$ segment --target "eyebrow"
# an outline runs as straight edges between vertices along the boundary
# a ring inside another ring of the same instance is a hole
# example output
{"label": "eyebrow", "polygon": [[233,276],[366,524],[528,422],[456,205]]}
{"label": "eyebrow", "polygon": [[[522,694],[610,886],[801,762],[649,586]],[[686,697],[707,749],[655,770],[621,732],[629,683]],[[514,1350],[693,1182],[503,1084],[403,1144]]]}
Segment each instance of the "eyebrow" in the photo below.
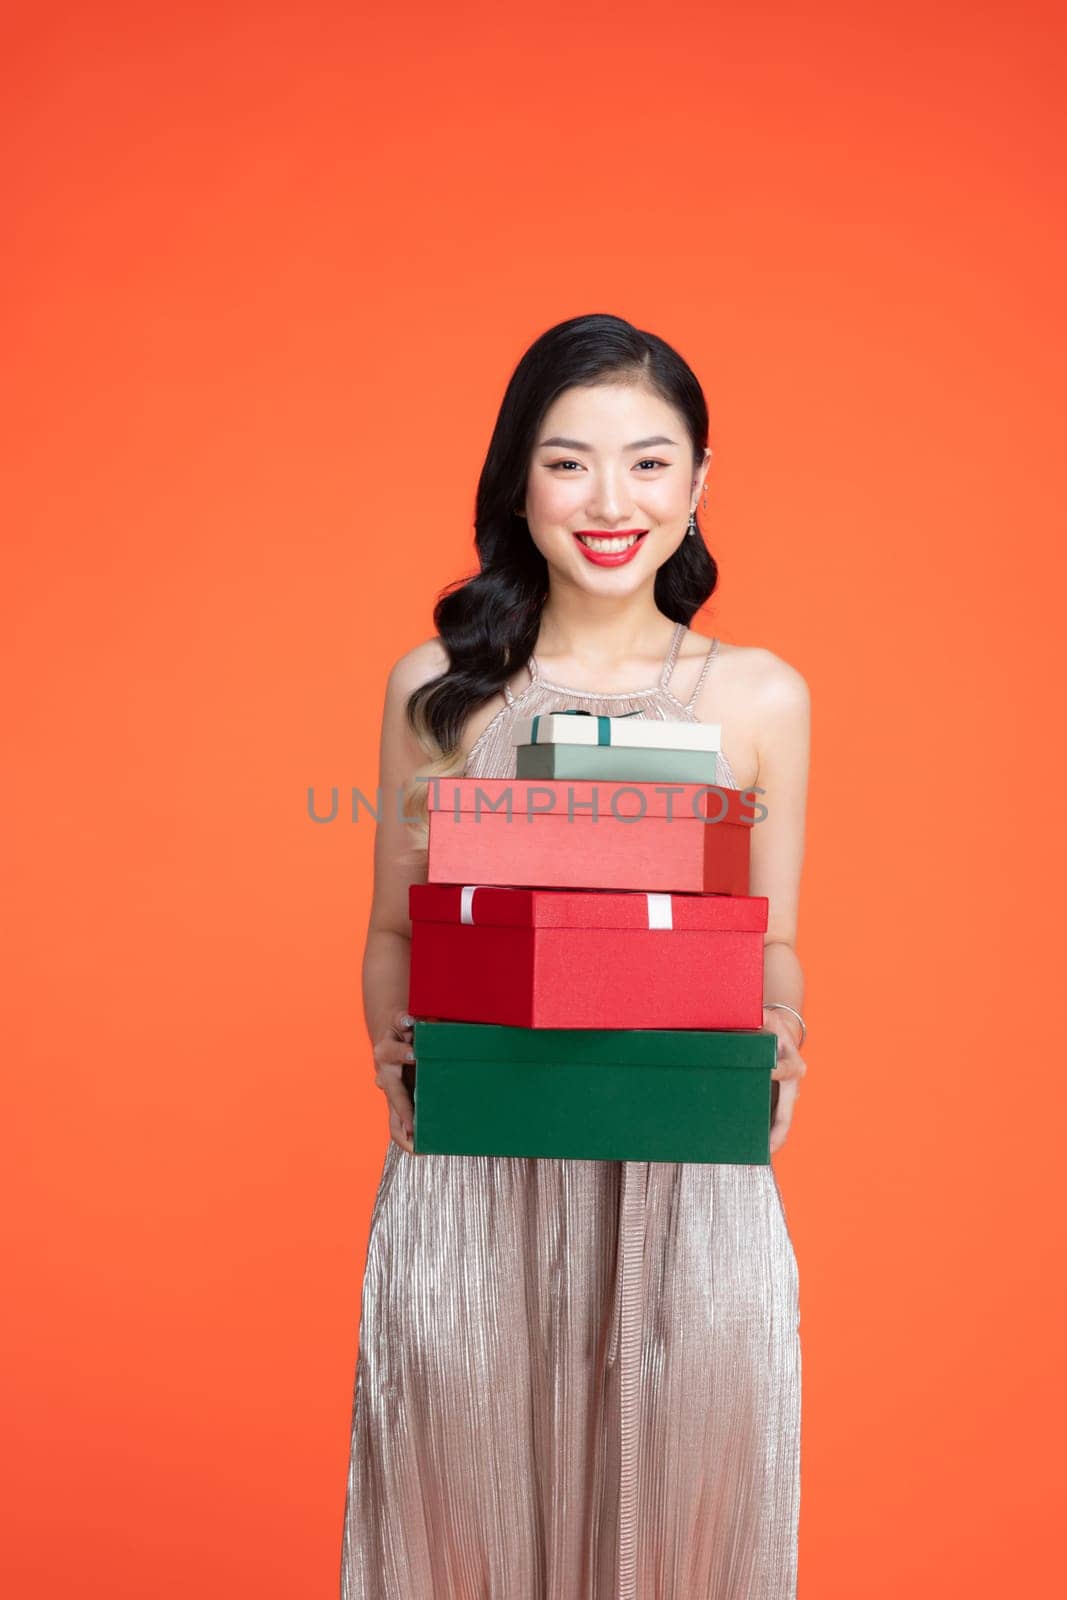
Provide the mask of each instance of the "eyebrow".
{"label": "eyebrow", "polygon": [[[540,442],[537,448],[558,447],[567,448],[592,453],[595,447],[590,444],[560,436],[554,436]],[[674,446],[678,442],[666,436],[652,436],[624,446],[624,450],[645,449],[661,445]]]}

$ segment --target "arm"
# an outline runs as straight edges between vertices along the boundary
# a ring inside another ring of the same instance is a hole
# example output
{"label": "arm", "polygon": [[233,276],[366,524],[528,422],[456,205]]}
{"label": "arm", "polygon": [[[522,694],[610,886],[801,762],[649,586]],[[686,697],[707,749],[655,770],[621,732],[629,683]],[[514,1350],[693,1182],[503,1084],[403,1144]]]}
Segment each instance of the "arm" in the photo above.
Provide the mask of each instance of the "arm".
{"label": "arm", "polygon": [[407,723],[405,706],[414,688],[445,671],[446,657],[440,641],[432,640],[415,647],[396,662],[387,680],[380,738],[379,773],[382,812],[375,831],[373,891],[362,966],[362,989],[365,1023],[374,1048],[376,1081],[388,1100],[390,1136],[407,1151],[412,1152],[413,1104],[403,1078],[403,1067],[411,1047],[411,1028],[402,1022],[407,1010],[410,971],[411,927],[408,909],[408,886],[426,880],[426,853],[415,845],[413,827],[402,821],[399,799],[414,773],[426,767],[430,758],[419,745]]}
{"label": "arm", "polygon": [[[759,682],[754,705],[759,763],[757,784],[764,792],[757,797],[768,813],[753,826],[750,893],[769,897],[768,929],[765,937],[764,1002],[781,1001],[802,1013],[804,1004],[804,974],[796,949],[800,885],[804,850],[810,751],[810,695],[806,681],[799,672],[769,652],[760,652]],[[791,1122],[800,1080],[807,1068],[798,1052],[799,1024],[789,1012],[765,1009],[763,1026],[779,1034],[779,1059],[773,1075],[782,1084],[771,1134],[771,1153],[783,1145]]]}

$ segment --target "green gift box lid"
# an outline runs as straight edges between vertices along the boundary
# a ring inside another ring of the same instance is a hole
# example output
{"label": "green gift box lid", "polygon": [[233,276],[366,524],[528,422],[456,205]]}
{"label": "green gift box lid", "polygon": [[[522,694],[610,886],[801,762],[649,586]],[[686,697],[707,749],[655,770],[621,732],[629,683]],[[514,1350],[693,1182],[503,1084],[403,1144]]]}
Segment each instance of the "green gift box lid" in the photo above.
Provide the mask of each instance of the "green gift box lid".
{"label": "green gift box lid", "polygon": [[773,1071],[777,1058],[777,1035],[771,1030],[543,1029],[416,1018],[413,1029],[414,1071],[407,1069],[414,1092],[414,1152],[553,1159],[768,1164]]}

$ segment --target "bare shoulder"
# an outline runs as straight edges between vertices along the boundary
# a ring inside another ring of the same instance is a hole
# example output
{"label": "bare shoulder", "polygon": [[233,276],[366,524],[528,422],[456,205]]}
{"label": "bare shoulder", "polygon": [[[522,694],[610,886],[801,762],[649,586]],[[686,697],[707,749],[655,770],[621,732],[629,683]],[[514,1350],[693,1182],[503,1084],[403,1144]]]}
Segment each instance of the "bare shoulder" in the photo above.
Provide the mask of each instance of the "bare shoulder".
{"label": "bare shoulder", "polygon": [[707,676],[694,707],[698,720],[721,723],[723,747],[741,789],[757,782],[766,765],[769,751],[781,745],[783,733],[792,742],[805,742],[810,714],[810,694],[806,679],[796,667],[768,648],[733,643],[720,639],[717,662]]}
{"label": "bare shoulder", "polygon": [[[402,730],[403,739],[410,741],[410,732],[406,723],[406,706],[411,695],[425,684],[443,676],[449,669],[451,663],[447,648],[439,636],[434,636],[412,647],[397,659],[390,671],[386,691],[386,725]],[[459,736],[459,749],[467,752],[491,719],[505,706],[505,696],[499,691],[469,709]],[[415,749],[409,741],[409,750]]]}
{"label": "bare shoulder", "polygon": [[720,641],[720,658],[724,673],[731,681],[731,685],[753,709],[762,708],[771,711],[797,711],[810,703],[810,691],[806,680],[800,670],[766,647],[731,644]]}
{"label": "bare shoulder", "polygon": [[449,663],[448,653],[440,637],[436,635],[410,648],[395,661],[390,671],[388,682],[391,691],[406,698],[416,689],[440,676],[448,669]]}
{"label": "bare shoulder", "polygon": [[405,772],[412,770],[426,757],[408,721],[407,707],[412,693],[448,670],[448,655],[443,643],[436,637],[415,645],[395,660],[388,673],[385,689],[382,729],[382,765]]}

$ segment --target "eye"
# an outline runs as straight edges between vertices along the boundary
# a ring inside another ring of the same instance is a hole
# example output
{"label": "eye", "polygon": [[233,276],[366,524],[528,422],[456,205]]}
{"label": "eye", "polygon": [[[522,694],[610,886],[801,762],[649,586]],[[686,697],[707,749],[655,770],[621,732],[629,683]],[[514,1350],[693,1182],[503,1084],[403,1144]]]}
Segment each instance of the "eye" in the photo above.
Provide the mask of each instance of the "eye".
{"label": "eye", "polygon": [[[636,464],[639,466],[666,467],[671,464],[654,458],[646,458]],[[556,470],[560,468],[571,466],[579,466],[582,464],[572,460],[564,460],[551,463],[549,465],[549,470]]]}

